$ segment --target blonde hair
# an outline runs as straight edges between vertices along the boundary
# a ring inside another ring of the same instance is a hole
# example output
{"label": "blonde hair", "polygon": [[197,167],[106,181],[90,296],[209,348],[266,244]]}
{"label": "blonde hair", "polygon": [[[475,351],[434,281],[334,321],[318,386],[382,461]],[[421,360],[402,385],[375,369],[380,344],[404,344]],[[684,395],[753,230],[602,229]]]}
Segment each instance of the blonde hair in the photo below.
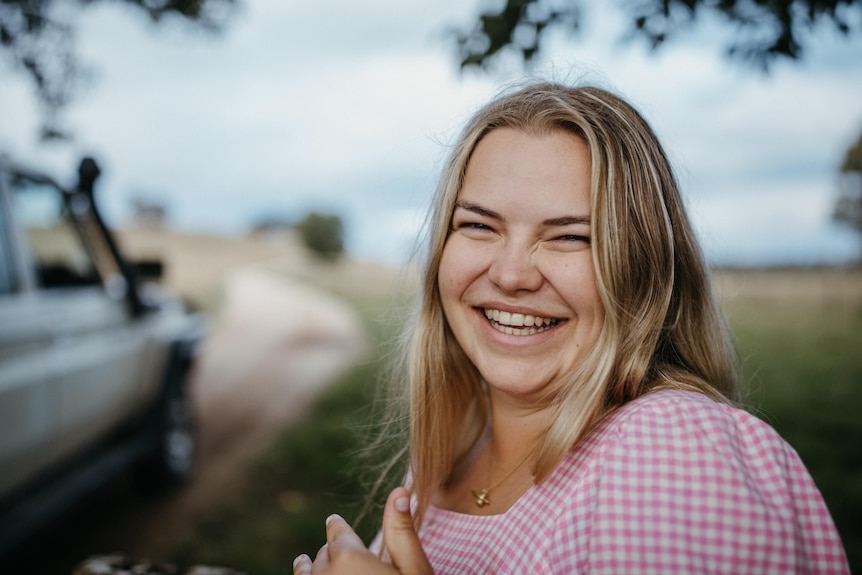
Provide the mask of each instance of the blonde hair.
{"label": "blonde hair", "polygon": [[688,389],[729,403],[738,399],[734,353],[710,284],[707,268],[685,211],[670,163],[651,128],[633,107],[610,92],[596,87],[572,87],[540,82],[499,97],[480,109],[468,122],[445,164],[433,203],[420,307],[406,350],[403,376],[409,383],[409,461],[413,489],[418,497],[417,527],[433,494],[445,485],[455,465],[477,441],[489,418],[487,399],[479,375],[450,331],[443,313],[438,286],[438,272],[455,205],[472,152],[480,140],[491,131],[503,127],[534,133],[567,130],[587,142],[591,157],[592,250],[599,291],[605,311],[605,321],[597,343],[575,372],[570,375],[552,404],[557,414],[537,449],[532,469],[536,483],[544,480],[568,451],[606,415],[621,405],[658,388]]}

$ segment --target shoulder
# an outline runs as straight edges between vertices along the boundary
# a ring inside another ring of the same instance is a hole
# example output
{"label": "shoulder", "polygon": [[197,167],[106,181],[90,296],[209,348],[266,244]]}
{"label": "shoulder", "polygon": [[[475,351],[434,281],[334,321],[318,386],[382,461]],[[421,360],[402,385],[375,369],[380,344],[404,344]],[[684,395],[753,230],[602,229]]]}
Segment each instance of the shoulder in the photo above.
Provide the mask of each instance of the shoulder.
{"label": "shoulder", "polygon": [[770,425],[744,410],[728,404],[717,402],[699,393],[679,390],[659,390],[646,395],[620,408],[606,419],[597,430],[605,435],[605,441],[619,449],[647,446],[659,453],[672,452],[677,460],[688,454],[697,455],[700,460],[704,450],[715,453],[719,460],[744,458],[758,461],[764,458],[771,458],[782,464],[793,450]]}
{"label": "shoulder", "polygon": [[701,508],[714,506],[716,510],[728,510],[728,502],[740,503],[740,510],[749,509],[755,502],[772,512],[790,518],[799,495],[820,499],[819,493],[795,450],[767,423],[739,408],[718,402],[698,393],[676,390],[663,390],[651,393],[621,408],[605,420],[595,431],[604,437],[598,465],[605,488],[627,490],[633,486],[654,485],[653,493],[644,495],[646,499],[673,497],[673,504],[685,505],[689,499]]}
{"label": "shoulder", "polygon": [[618,409],[604,420],[566,459],[579,478],[579,491],[590,495],[561,512],[559,528],[576,521],[589,529],[587,561],[599,573],[606,566],[611,572],[629,558],[661,566],[665,572],[704,572],[719,564],[743,572],[774,569],[791,572],[827,556],[838,573],[842,572],[843,550],[830,516],[817,489],[795,451],[769,425],[745,411],[693,392],[666,390],[653,392]]}
{"label": "shoulder", "polygon": [[581,474],[585,466],[603,475],[617,470],[622,477],[640,480],[643,474],[667,472],[677,474],[702,468],[704,472],[714,472],[729,465],[738,471],[740,464],[757,468],[763,466],[783,468],[800,464],[792,447],[768,424],[742,409],[715,401],[702,394],[679,390],[661,390],[650,393],[619,408],[608,416],[571,451],[561,467]]}
{"label": "shoulder", "polygon": [[746,411],[728,404],[718,402],[702,394],[683,390],[659,390],[647,394],[619,408],[607,418],[617,431],[623,433],[660,433],[665,434],[678,432],[679,428],[696,429],[707,434],[732,430],[749,432],[756,431],[758,437],[765,434],[773,439],[779,439],[774,430],[764,422]]}

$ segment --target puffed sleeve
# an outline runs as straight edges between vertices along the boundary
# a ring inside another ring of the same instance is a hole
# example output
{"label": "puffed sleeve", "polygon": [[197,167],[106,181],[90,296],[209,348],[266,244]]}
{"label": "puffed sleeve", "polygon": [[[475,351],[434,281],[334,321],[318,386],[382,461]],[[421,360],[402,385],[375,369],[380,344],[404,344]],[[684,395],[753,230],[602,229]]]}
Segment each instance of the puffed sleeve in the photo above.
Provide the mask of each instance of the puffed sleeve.
{"label": "puffed sleeve", "polygon": [[846,574],[850,571],[837,530],[819,492],[796,452],[766,423],[745,412],[692,393],[680,392],[661,395],[656,401],[646,401],[613,424],[594,461],[588,543],[586,571],[593,574],[612,573],[700,574],[713,573],[741,574],[788,573]]}

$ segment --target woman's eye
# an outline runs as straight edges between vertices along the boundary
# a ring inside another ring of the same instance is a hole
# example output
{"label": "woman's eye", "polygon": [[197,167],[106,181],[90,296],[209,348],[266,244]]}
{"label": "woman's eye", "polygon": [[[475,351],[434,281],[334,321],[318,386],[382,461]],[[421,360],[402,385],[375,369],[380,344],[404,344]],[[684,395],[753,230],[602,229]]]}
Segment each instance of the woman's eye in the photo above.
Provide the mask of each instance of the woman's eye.
{"label": "woman's eye", "polygon": [[591,240],[588,236],[576,235],[572,234],[568,234],[562,236],[558,239],[565,242],[583,242],[589,244]]}
{"label": "woman's eye", "polygon": [[463,230],[473,230],[490,231],[491,229],[490,227],[484,224],[477,222],[462,222],[456,225],[456,229]]}

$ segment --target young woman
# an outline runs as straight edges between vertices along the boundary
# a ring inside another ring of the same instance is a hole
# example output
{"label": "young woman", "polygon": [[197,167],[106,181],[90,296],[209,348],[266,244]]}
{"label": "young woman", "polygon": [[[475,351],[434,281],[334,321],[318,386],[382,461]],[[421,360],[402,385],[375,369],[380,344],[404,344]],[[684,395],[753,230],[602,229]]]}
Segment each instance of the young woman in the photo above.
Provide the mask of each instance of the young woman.
{"label": "young woman", "polygon": [[420,315],[413,329],[406,377],[410,398],[410,467],[406,486],[392,491],[384,511],[381,554],[368,550],[340,516],[326,520],[327,543],[314,559],[301,555],[294,564],[294,574],[323,573],[848,573],[848,567],[838,534],[818,491],[796,453],[769,426],[736,406],[738,395],[733,352],[670,165],[652,130],[633,108],[617,96],[598,88],[534,84],[492,101],[470,120],[445,167],[435,199]]}

